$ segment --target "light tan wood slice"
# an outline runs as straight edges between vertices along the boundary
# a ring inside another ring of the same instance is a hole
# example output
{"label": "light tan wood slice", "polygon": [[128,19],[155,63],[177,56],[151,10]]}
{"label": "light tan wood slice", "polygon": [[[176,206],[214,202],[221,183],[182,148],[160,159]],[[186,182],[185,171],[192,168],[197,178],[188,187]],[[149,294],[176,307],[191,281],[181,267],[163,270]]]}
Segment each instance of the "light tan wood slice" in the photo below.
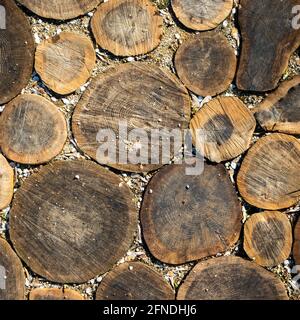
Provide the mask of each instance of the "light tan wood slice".
{"label": "light tan wood slice", "polygon": [[9,206],[11,202],[13,196],[14,188],[14,173],[13,169],[2,154],[0,154],[0,210],[1,210]]}
{"label": "light tan wood slice", "polygon": [[31,290],[31,291],[29,295],[29,300],[84,300],[84,297],[78,292],[72,289],[68,289],[54,288],[38,288]]}

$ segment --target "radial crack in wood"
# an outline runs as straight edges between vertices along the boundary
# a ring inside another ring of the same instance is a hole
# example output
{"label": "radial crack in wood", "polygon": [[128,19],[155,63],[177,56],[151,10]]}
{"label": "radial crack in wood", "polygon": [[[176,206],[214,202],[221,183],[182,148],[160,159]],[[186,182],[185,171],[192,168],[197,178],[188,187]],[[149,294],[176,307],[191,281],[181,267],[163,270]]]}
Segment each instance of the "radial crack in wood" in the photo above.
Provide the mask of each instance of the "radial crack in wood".
{"label": "radial crack in wood", "polygon": [[2,154],[0,154],[0,210],[1,210],[9,206],[13,196],[14,188],[14,173],[13,169]]}
{"label": "radial crack in wood", "polygon": [[50,288],[38,288],[31,290],[31,291],[29,295],[29,300],[84,300],[83,296],[78,292],[74,290],[70,289]]}

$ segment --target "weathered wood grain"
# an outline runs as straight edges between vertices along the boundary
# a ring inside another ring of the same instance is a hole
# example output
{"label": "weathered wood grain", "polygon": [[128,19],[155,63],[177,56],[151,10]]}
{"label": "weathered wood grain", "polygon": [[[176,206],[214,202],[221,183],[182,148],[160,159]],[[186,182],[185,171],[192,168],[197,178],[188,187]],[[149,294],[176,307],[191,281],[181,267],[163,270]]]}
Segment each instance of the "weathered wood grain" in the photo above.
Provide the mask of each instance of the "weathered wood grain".
{"label": "weathered wood grain", "polygon": [[31,291],[29,295],[29,300],[84,300],[83,296],[78,292],[74,290],[65,288],[64,289],[56,288],[38,288],[31,290]]}
{"label": "weathered wood grain", "polygon": [[0,156],[0,210],[1,210],[9,206],[13,196],[14,186],[14,171],[5,158],[1,153]]}
{"label": "weathered wood grain", "polygon": [[294,231],[294,238],[293,251],[293,255],[296,265],[300,266],[300,218],[298,218],[298,219],[295,226]]}

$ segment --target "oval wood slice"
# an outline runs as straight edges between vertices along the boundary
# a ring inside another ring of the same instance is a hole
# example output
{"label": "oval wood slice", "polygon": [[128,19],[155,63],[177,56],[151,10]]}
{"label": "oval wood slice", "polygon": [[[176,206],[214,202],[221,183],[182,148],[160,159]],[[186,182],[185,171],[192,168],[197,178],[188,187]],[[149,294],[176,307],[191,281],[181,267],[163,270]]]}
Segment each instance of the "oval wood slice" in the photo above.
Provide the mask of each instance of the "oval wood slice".
{"label": "oval wood slice", "polygon": [[84,300],[83,296],[78,292],[74,290],[70,289],[50,288],[36,288],[31,291],[29,295],[29,300]]}
{"label": "oval wood slice", "polygon": [[287,292],[284,285],[275,275],[254,263],[235,256],[222,257],[211,259],[199,263],[195,266],[179,288],[177,299],[180,300],[288,300]]}
{"label": "oval wood slice", "polygon": [[276,91],[268,96],[258,107],[254,109],[256,119],[257,119],[261,127],[262,127],[267,131],[276,131],[284,133],[293,134],[300,134],[300,76],[295,76],[292,80],[284,82],[281,85]]}
{"label": "oval wood slice", "polygon": [[4,208],[8,207],[12,199],[14,190],[14,171],[5,158],[1,153],[0,155],[0,210],[4,209]]}
{"label": "oval wood slice", "polygon": [[162,262],[173,264],[179,264],[213,255],[226,250],[238,240],[241,228],[241,209],[238,198],[223,166],[205,165],[203,173],[195,176],[187,175],[186,169],[188,165],[170,165],[163,168],[152,178],[145,194],[140,214],[144,238],[151,253]]}
{"label": "oval wood slice", "polygon": [[18,163],[31,164],[41,164],[49,161],[61,152],[67,139],[67,128],[66,121],[63,115],[53,103],[42,97],[37,95],[31,95],[27,94],[18,96],[6,106],[0,118],[0,145],[4,154],[10,159]]}
{"label": "oval wood slice", "polygon": [[172,0],[172,7],[178,20],[187,27],[191,29],[201,31],[210,30],[216,28],[221,22],[227,18],[231,11],[233,6],[233,0]]}
{"label": "oval wood slice", "polygon": [[275,210],[287,208],[297,203],[300,199],[300,142],[294,137],[283,134],[275,134],[277,133],[261,138],[249,151],[242,163],[241,168],[238,174],[237,181],[238,188],[243,198],[252,205],[262,209]]}
{"label": "oval wood slice", "polygon": [[293,255],[296,265],[300,265],[300,220],[298,217],[298,220],[295,226],[294,231],[294,238],[293,251]]}
{"label": "oval wood slice", "polygon": [[105,276],[98,289],[96,295],[96,300],[174,300],[175,296],[170,286],[163,280],[163,276],[153,269],[143,263],[137,262],[133,262],[131,263],[124,263],[116,267]]}
{"label": "oval wood slice", "polygon": [[204,154],[211,162],[220,162],[232,159],[238,156],[249,148],[256,125],[255,119],[250,111],[244,103],[239,99],[235,97],[220,97],[212,100],[199,110],[191,121],[190,126],[194,142],[194,143],[201,153],[202,150]]}
{"label": "oval wood slice", "polygon": [[[171,74],[156,66],[143,63],[129,63],[110,69],[93,80],[77,106],[72,121],[73,132],[80,148],[91,157],[101,163],[107,164],[120,170],[136,172],[142,172],[154,170],[169,162],[170,157],[164,160],[161,149],[163,141],[156,139],[151,139],[151,129],[170,131],[177,128],[179,132],[187,128],[190,117],[190,99],[187,91],[181,83]],[[177,144],[171,142],[171,157],[172,159]],[[105,141],[111,152],[104,153],[99,151],[105,148]],[[158,150],[156,156],[153,151]],[[137,139],[136,134],[142,138]],[[113,138],[109,133],[114,134]],[[182,143],[177,148],[181,147]]]}
{"label": "oval wood slice", "polygon": [[10,217],[10,237],[19,255],[34,272],[52,281],[62,283],[82,283],[98,275],[106,272],[123,256],[133,240],[137,219],[131,192],[118,176],[89,161],[59,161],[44,167],[37,173],[29,177],[17,192],[13,205]]}
{"label": "oval wood slice", "polygon": [[242,44],[242,48],[239,66],[237,76],[237,85],[239,89],[253,91],[267,91],[275,89],[282,75],[288,66],[289,56],[300,46],[300,34],[298,29],[293,27],[293,19],[297,19],[296,12],[295,14],[293,8],[299,4],[299,0],[289,0],[281,1],[267,0],[263,1],[259,0],[241,0],[238,18],[241,31]]}
{"label": "oval wood slice", "polygon": [[190,38],[180,46],[175,56],[175,65],[178,76],[188,89],[197,94],[203,96],[214,96],[226,90],[234,79],[237,61],[234,50],[230,45],[225,36],[214,31],[210,31]]}
{"label": "oval wood slice", "polygon": [[25,288],[25,278],[22,265],[20,260],[10,246],[5,240],[0,238],[0,300],[24,300]]}
{"label": "oval wood slice", "polygon": [[144,54],[149,52],[156,48],[159,44],[163,33],[163,20],[154,4],[147,0],[114,0],[102,3],[98,8],[92,19],[91,23],[92,31],[96,40],[100,47],[118,56],[128,56]]}
{"label": "oval wood slice", "polygon": [[244,226],[244,248],[248,256],[260,265],[268,267],[276,266],[288,258],[291,252],[293,238],[291,224],[287,216],[283,213],[277,211],[271,212],[266,211],[254,214],[247,220]]}
{"label": "oval wood slice", "polygon": [[35,69],[47,86],[52,90],[59,94],[64,95],[72,93],[81,86],[86,83],[89,78],[96,63],[96,57],[93,45],[91,41],[87,36],[70,32],[63,32],[58,35],[43,42],[37,47],[35,58]]}
{"label": "oval wood slice", "polygon": [[0,0],[0,6],[5,8],[5,28],[3,28],[1,20],[0,37],[0,105],[6,103],[18,95],[27,84],[31,76],[33,66],[35,46],[31,32],[30,25],[22,11],[18,8],[13,0]]}

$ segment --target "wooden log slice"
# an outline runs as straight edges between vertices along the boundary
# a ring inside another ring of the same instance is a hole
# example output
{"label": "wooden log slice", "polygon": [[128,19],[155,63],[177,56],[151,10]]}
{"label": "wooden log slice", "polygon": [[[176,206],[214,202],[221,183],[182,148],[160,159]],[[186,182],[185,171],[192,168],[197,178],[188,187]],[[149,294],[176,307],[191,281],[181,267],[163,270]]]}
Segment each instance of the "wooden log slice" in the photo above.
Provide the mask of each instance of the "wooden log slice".
{"label": "wooden log slice", "polygon": [[233,6],[233,0],[172,0],[172,7],[178,20],[187,27],[191,29],[201,31],[210,30],[216,28],[221,22],[227,18],[231,11]]}
{"label": "wooden log slice", "polygon": [[212,100],[199,110],[191,121],[190,126],[195,145],[198,146],[199,151],[203,151],[205,156],[212,162],[220,162],[232,159],[238,156],[249,148],[256,125],[255,118],[245,104],[239,99],[235,97],[220,97]]}
{"label": "wooden log slice", "polygon": [[[80,148],[91,157],[101,163],[107,164],[120,170],[136,172],[142,172],[154,170],[169,162],[170,158],[164,160],[162,156],[162,147],[163,141],[156,139],[151,139],[151,129],[169,131],[175,129],[179,132],[187,128],[190,117],[190,99],[187,91],[181,83],[171,74],[156,66],[143,63],[128,63],[111,69],[94,79],[76,107],[72,121],[72,126],[74,135]],[[113,152],[100,153],[99,148],[104,146],[105,140]],[[110,130],[114,137],[109,137],[108,142],[101,136],[106,134],[104,130]],[[177,144],[170,142],[171,150],[170,155],[172,159]],[[143,134],[147,136],[139,140],[135,137],[135,133],[143,137]],[[157,150],[157,156],[152,156],[153,150]]]}
{"label": "wooden log slice", "polygon": [[4,239],[0,238],[0,300],[24,300],[25,290],[25,278],[22,265],[20,260],[10,246]]}
{"label": "wooden log slice", "polygon": [[66,121],[63,115],[53,103],[42,97],[37,95],[31,95],[27,94],[18,96],[6,106],[0,118],[0,145],[4,154],[10,159],[18,163],[31,164],[41,164],[49,161],[61,152],[67,139],[67,128]]}
{"label": "wooden log slice", "polygon": [[275,275],[254,263],[235,256],[230,256],[211,259],[199,263],[195,266],[179,288],[177,299],[180,300],[288,300],[287,292],[284,285]]}
{"label": "wooden log slice", "polygon": [[0,6],[5,9],[5,28],[0,27],[0,105],[6,103],[18,95],[27,84],[31,76],[33,66],[35,46],[31,32],[30,25],[22,11],[18,8],[13,0],[0,0]]}
{"label": "wooden log slice", "polygon": [[52,281],[62,283],[81,283],[107,271],[123,256],[133,240],[137,219],[131,192],[118,176],[89,161],[59,161],[44,167],[37,173],[28,178],[17,192],[13,205],[10,217],[10,237],[19,255],[34,272]]}
{"label": "wooden log slice", "polygon": [[299,266],[300,264],[300,220],[298,217],[298,220],[295,226],[294,231],[294,238],[293,251],[293,255],[295,262],[295,264]]}
{"label": "wooden log slice", "polygon": [[74,290],[70,289],[52,288],[36,288],[31,291],[29,295],[29,300],[84,300],[83,296],[78,292]]}
{"label": "wooden log slice", "polygon": [[226,90],[234,79],[237,61],[234,50],[230,45],[225,36],[214,31],[209,31],[190,38],[181,45],[175,55],[175,65],[178,76],[188,89],[197,94],[203,96],[214,96]]}
{"label": "wooden log slice", "polygon": [[130,263],[124,263],[116,267],[105,276],[98,289],[96,295],[96,300],[174,300],[175,296],[173,291],[169,285],[163,280],[163,276],[153,269],[143,263],[137,262]]}
{"label": "wooden log slice", "polygon": [[275,89],[282,75],[288,66],[289,56],[300,46],[300,33],[298,29],[293,27],[293,19],[298,20],[293,8],[299,4],[299,0],[289,0],[281,1],[267,0],[263,1],[259,0],[241,0],[238,18],[241,31],[242,43],[242,48],[239,66],[237,76],[237,85],[239,89],[253,91],[267,91]]}
{"label": "wooden log slice", "polygon": [[287,216],[283,213],[276,211],[272,212],[268,211],[254,214],[247,220],[244,226],[244,249],[249,257],[250,258],[260,265],[268,267],[276,266],[288,258],[291,252],[293,238],[291,224]]}
{"label": "wooden log slice", "polygon": [[261,138],[249,151],[242,163],[241,168],[238,174],[237,181],[238,188],[243,198],[252,205],[262,209],[275,210],[287,208],[297,203],[300,199],[300,142],[294,137],[283,134],[275,134],[277,133]]}
{"label": "wooden log slice", "polygon": [[4,208],[8,207],[12,199],[14,190],[14,171],[5,158],[1,153],[0,155],[0,210],[4,209]]}
{"label": "wooden log slice", "polygon": [[92,19],[91,24],[92,31],[96,40],[100,47],[118,56],[128,56],[144,54],[149,52],[156,48],[159,44],[163,33],[163,20],[154,4],[147,0],[114,0],[102,3],[98,8]]}
{"label": "wooden log slice", "polygon": [[187,165],[169,165],[160,170],[151,180],[145,194],[140,214],[144,239],[151,253],[162,262],[173,264],[179,264],[213,255],[226,250],[238,240],[241,228],[241,208],[238,198],[223,166],[205,165],[203,173],[195,176],[187,175],[186,170]]}
{"label": "wooden log slice", "polygon": [[35,67],[37,72],[48,87],[57,93],[64,95],[71,93],[87,82],[96,63],[96,57],[93,44],[87,36],[70,32],[63,32],[44,41],[37,47],[35,58]]}

